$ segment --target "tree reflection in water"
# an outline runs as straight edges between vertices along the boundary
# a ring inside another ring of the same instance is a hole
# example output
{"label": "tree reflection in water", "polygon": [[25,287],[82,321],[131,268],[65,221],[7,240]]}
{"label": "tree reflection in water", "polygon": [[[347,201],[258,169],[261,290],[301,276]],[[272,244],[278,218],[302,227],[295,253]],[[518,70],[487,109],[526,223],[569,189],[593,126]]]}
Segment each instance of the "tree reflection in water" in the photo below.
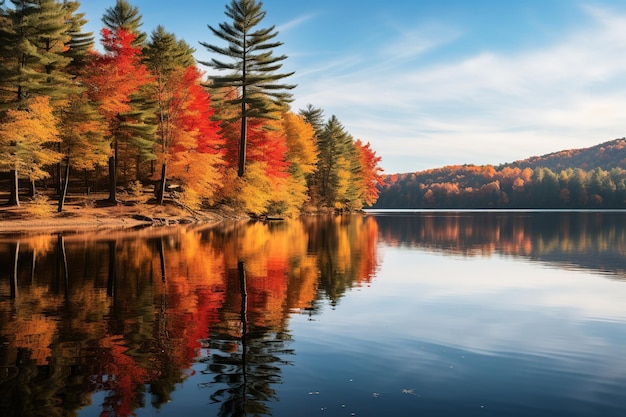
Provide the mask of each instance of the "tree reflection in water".
{"label": "tree reflection in water", "polygon": [[[223,416],[269,415],[286,365],[294,361],[289,321],[294,313],[316,315],[319,304],[337,304],[350,288],[369,285],[381,262],[378,251],[379,245],[419,246],[423,249],[472,256],[490,255],[494,252],[548,262],[559,262],[607,272],[623,279],[626,247],[626,223],[621,213],[520,214],[492,213],[430,214],[394,218],[382,216],[314,216],[277,223],[229,223],[201,230],[181,228],[86,235],[43,235],[0,238],[0,416],[9,417],[43,415],[76,415],[85,407],[95,408],[105,415],[127,416],[144,407],[176,407],[173,392],[198,368],[194,380]],[[91,404],[94,398],[104,398],[103,403]]]}
{"label": "tree reflection in water", "polygon": [[236,273],[239,283],[239,323],[236,318],[237,312],[235,308],[223,310],[224,318],[211,332],[211,356],[202,361],[208,364],[205,373],[212,376],[212,381],[201,385],[215,390],[210,397],[212,401],[220,403],[220,416],[266,415],[271,414],[267,403],[276,399],[276,392],[271,388],[272,384],[280,382],[281,367],[290,363],[285,357],[294,353],[287,346],[290,340],[286,332],[256,325],[248,322],[247,280],[244,262],[238,261]]}
{"label": "tree reflection in water", "polygon": [[[155,410],[170,402],[175,389],[194,372],[193,364],[200,360],[207,368],[197,377],[211,399],[219,403],[221,415],[269,414],[271,401],[277,400],[273,385],[281,382],[281,368],[291,362],[289,318],[295,311],[316,315],[316,307],[323,298],[338,300],[347,288],[372,279],[376,264],[375,253],[377,231],[375,221],[359,216],[294,220],[277,223],[230,223],[202,230],[180,228],[85,235],[45,235],[0,238],[0,415],[6,417],[40,415],[75,415],[82,407],[98,408],[103,416],[127,416],[146,406],[148,393]],[[103,392],[101,404],[91,404],[93,393]],[[341,272],[339,284],[333,281],[331,269]]]}

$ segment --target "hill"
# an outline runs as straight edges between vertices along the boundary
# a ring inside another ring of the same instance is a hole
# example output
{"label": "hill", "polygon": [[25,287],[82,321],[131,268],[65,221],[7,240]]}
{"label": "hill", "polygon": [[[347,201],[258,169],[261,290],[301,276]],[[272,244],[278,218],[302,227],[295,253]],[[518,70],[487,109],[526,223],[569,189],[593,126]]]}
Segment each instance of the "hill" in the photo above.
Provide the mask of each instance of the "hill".
{"label": "hill", "polygon": [[620,138],[587,148],[566,150],[495,166],[489,165],[456,165],[410,173],[386,175],[375,208],[626,208],[626,138]]}
{"label": "hill", "polygon": [[569,168],[579,168],[585,170],[596,168],[601,168],[605,170],[610,170],[616,167],[626,168],[626,138],[622,138],[606,142],[587,148],[564,150],[540,156],[535,156],[522,160],[504,164],[500,166],[502,168],[507,167],[532,168],[543,167],[551,169],[553,171],[560,171]]}

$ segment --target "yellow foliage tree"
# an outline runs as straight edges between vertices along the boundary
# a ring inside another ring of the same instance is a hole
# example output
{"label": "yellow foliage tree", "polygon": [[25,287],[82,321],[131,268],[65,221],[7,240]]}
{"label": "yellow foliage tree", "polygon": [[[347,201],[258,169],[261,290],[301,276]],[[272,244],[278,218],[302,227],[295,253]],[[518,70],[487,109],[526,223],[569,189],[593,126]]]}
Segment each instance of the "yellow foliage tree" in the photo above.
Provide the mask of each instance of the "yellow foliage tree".
{"label": "yellow foliage tree", "polygon": [[305,175],[310,175],[316,170],[317,166],[318,156],[317,142],[313,127],[305,121],[303,117],[290,112],[286,112],[282,116],[281,122],[284,132],[288,149],[287,160],[291,162],[291,167],[296,166]]}
{"label": "yellow foliage tree", "polygon": [[350,161],[340,155],[336,160],[336,170],[337,184],[336,191],[335,208],[341,209],[342,208],[355,208],[359,209],[362,207],[346,207],[343,205],[350,201],[348,196],[352,179]]}
{"label": "yellow foliage tree", "polygon": [[59,133],[57,129],[57,120],[53,113],[47,96],[39,96],[28,101],[26,107],[21,109],[13,109],[8,111],[0,124],[0,169],[11,171],[11,188],[10,205],[19,205],[18,188],[18,179],[20,175],[32,181],[48,177],[49,173],[44,168],[61,160],[62,155],[52,149],[47,145],[60,142]]}
{"label": "yellow foliage tree", "polygon": [[265,170],[264,163],[254,161],[247,163],[245,177],[238,177],[237,173],[234,169],[230,168],[226,171],[225,180],[225,186],[222,192],[225,198],[227,198],[235,208],[252,214],[259,215],[267,212],[268,207],[272,194],[272,188],[275,186],[265,174]]}

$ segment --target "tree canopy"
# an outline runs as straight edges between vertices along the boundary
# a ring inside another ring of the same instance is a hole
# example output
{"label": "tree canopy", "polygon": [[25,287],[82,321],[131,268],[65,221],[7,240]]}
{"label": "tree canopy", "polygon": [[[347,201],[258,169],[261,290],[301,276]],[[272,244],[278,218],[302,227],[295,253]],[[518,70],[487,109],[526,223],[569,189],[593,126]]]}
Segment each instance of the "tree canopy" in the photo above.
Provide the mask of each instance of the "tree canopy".
{"label": "tree canopy", "polygon": [[226,7],[227,22],[208,28],[222,46],[209,42],[199,42],[216,56],[204,65],[220,71],[208,76],[197,67],[193,47],[160,24],[147,37],[139,9],[126,0],[117,0],[103,13],[98,50],[95,46],[93,34],[82,30],[87,22],[77,0],[13,0],[0,5],[0,140],[1,170],[10,173],[10,204],[19,204],[19,182],[28,181],[30,193],[34,193],[35,183],[53,177],[61,211],[70,182],[83,184],[83,189],[109,191],[108,203],[119,204],[118,192],[154,195],[156,203],[164,204],[166,197],[192,210],[223,203],[248,214],[282,216],[312,210],[353,210],[375,203],[380,175],[379,158],[369,145],[352,137],[334,115],[326,122],[322,110],[310,105],[296,114],[289,107],[295,85],[284,81],[295,73],[280,71],[287,55],[274,54],[281,45],[275,25],[263,25],[267,15],[260,0],[232,0]]}

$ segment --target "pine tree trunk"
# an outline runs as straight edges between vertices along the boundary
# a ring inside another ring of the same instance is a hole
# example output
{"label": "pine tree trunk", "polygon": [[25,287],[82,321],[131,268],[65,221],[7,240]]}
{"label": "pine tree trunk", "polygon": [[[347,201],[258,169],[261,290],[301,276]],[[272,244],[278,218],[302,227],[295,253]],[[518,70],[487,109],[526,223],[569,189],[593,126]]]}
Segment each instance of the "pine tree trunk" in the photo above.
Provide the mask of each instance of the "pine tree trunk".
{"label": "pine tree trunk", "polygon": [[36,189],[35,180],[31,179],[29,179],[29,187],[28,196],[32,198],[33,197],[35,196]]}
{"label": "pine tree trunk", "polygon": [[70,169],[69,159],[67,163],[65,171],[65,176],[59,198],[58,209],[56,210],[60,213],[61,213],[63,209],[66,196],[68,188]]}
{"label": "pine tree trunk", "polygon": [[12,206],[20,206],[19,197],[19,189],[18,174],[16,169],[12,169],[10,172],[10,196],[7,205]]}
{"label": "pine tree trunk", "polygon": [[117,204],[116,189],[117,178],[116,177],[116,164],[115,157],[111,156],[109,159],[109,196],[108,200],[110,203]]}
{"label": "pine tree trunk", "polygon": [[166,183],[166,163],[163,163],[162,166],[161,174],[161,178],[159,183],[157,196],[157,202],[159,205],[163,205]]}
{"label": "pine tree trunk", "polygon": [[[241,132],[239,145],[238,160],[238,177],[243,177],[245,172],[246,149],[247,133],[247,120],[245,116],[242,116],[241,123]],[[243,113],[245,110],[245,107],[241,109]]]}

